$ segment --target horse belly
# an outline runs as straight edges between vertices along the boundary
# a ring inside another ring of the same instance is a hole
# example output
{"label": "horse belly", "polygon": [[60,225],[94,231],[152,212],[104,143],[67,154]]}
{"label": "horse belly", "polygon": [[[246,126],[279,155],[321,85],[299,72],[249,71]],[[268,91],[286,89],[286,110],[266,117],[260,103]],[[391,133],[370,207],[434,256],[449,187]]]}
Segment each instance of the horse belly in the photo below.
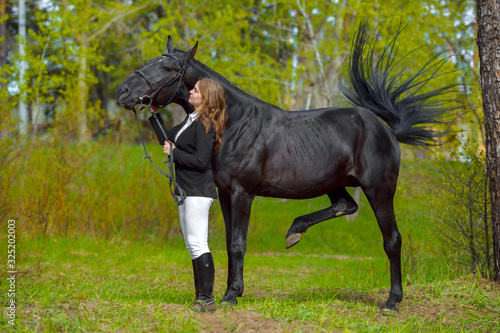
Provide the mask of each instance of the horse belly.
{"label": "horse belly", "polygon": [[330,192],[335,188],[348,186],[352,179],[352,164],[344,159],[335,159],[330,156],[326,157],[324,155],[301,159],[276,160],[263,170],[262,179],[257,195],[262,196],[295,199],[304,199],[318,197]]}
{"label": "horse belly", "polygon": [[308,130],[295,128],[290,124],[280,131],[281,136],[271,136],[267,144],[267,157],[261,171],[263,183],[260,187],[258,195],[265,196],[298,199],[317,197],[330,192],[336,188],[348,186],[353,181],[354,169],[353,163],[356,152],[356,137],[352,131],[346,131],[342,125],[324,116],[293,123],[296,126],[303,124],[307,125]]}

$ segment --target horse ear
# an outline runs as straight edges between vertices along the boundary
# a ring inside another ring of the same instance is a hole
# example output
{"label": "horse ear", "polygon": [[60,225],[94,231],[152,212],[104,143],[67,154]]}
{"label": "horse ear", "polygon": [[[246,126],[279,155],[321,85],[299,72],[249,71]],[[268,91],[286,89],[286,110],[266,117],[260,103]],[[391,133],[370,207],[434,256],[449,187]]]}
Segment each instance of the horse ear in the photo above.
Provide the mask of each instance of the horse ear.
{"label": "horse ear", "polygon": [[197,41],[194,47],[191,49],[185,52],[183,57],[184,63],[186,63],[193,59],[196,53],[198,46],[198,41]]}
{"label": "horse ear", "polygon": [[171,36],[170,35],[168,36],[167,47],[168,53],[173,53],[174,51],[174,49]]}

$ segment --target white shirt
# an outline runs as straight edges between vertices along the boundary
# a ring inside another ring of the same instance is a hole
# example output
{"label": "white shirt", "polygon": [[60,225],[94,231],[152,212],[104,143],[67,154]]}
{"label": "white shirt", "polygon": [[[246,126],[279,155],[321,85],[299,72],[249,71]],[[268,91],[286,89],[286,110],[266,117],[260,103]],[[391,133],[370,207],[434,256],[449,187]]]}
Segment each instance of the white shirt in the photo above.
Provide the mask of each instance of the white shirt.
{"label": "white shirt", "polygon": [[197,112],[192,112],[194,113],[189,114],[188,118],[185,124],[179,131],[176,135],[175,140],[176,141],[182,132],[186,130],[197,118],[198,116]]}

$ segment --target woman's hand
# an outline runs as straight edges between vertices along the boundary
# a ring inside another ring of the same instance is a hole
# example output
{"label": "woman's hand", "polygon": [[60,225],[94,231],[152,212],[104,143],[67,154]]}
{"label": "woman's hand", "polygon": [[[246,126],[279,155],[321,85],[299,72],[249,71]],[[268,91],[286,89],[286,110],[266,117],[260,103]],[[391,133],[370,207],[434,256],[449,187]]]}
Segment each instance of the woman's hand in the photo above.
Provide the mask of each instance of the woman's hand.
{"label": "woman's hand", "polygon": [[175,147],[176,148],[175,144],[170,142],[171,141],[165,141],[163,151],[164,153],[170,156],[172,152],[170,149],[170,144],[172,144],[172,151]]}

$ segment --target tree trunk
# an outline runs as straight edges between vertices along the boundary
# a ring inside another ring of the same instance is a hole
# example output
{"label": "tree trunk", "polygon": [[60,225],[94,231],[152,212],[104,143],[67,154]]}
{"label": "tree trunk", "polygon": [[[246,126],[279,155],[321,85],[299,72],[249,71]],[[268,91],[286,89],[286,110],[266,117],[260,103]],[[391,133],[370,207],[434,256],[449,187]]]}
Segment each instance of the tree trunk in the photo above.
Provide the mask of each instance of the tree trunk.
{"label": "tree trunk", "polygon": [[[7,64],[7,23],[8,22],[4,21],[0,24],[0,37],[5,39],[2,41],[0,41],[0,67],[1,67]],[[6,11],[6,0],[0,0],[0,16],[1,18],[5,17]]]}
{"label": "tree trunk", "polygon": [[79,60],[78,84],[77,99],[77,113],[79,129],[79,141],[87,141],[90,136],[88,125],[87,105],[88,95],[88,90],[89,90],[86,79],[87,73],[87,57],[85,49],[87,47],[86,43],[81,43],[83,50]]}
{"label": "tree trunk", "polygon": [[491,204],[491,217],[493,237],[494,259],[494,275],[493,279],[500,283],[500,0],[477,0],[477,7],[478,33],[477,39],[480,59],[480,68],[485,126],[487,163]]}

